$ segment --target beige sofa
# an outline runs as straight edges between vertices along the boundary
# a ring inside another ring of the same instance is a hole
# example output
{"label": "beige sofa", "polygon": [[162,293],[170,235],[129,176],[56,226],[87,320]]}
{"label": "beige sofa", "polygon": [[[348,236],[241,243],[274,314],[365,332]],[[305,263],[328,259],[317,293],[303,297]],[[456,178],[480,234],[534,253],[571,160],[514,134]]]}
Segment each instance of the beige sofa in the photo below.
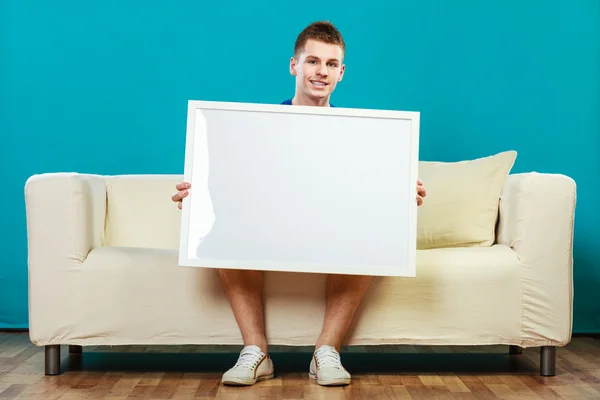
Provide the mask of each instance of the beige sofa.
{"label": "beige sofa", "polygon": [[[509,174],[516,154],[508,152],[484,158],[455,163],[421,162],[419,171],[429,192],[424,206],[419,209],[418,265],[416,278],[375,278],[347,338],[347,345],[407,344],[422,345],[477,345],[502,344],[514,349],[541,346],[540,374],[554,375],[555,348],[570,342],[572,322],[572,243],[576,188],[573,180],[563,175],[534,173]],[[35,345],[46,346],[46,374],[59,374],[60,345],[70,345],[74,351],[88,345],[242,344],[240,333],[213,269],[177,267],[180,212],[170,198],[181,175],[138,175],[104,176],[73,173],[49,173],[32,176],[25,186],[28,237],[30,338]],[[318,274],[266,273],[266,305],[269,342],[280,345],[314,345],[323,322],[325,276]]]}

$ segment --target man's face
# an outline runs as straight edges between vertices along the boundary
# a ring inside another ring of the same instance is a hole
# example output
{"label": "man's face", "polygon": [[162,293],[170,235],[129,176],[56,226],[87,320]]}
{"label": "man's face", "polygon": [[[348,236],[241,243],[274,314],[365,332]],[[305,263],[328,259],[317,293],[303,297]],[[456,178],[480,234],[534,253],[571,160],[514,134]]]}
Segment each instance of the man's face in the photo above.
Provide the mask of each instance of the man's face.
{"label": "man's face", "polygon": [[337,45],[325,43],[313,40],[308,40],[304,48],[304,51],[299,54],[298,58],[292,58],[290,64],[290,71],[293,76],[296,76],[296,86],[298,92],[312,100],[316,101],[328,99],[338,83],[342,80],[345,67],[342,62],[343,60],[343,53],[341,47]]}

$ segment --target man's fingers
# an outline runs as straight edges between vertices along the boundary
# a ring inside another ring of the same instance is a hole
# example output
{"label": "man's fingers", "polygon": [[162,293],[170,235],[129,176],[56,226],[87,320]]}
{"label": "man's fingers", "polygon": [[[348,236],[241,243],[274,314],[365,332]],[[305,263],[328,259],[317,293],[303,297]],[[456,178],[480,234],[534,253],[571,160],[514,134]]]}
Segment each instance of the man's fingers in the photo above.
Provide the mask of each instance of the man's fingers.
{"label": "man's fingers", "polygon": [[190,189],[191,185],[189,182],[181,182],[177,184],[176,185],[177,192],[173,195],[172,196],[172,201],[176,202],[178,203],[178,207],[181,211],[182,207],[182,201],[188,194],[188,189]]}
{"label": "man's fingers", "polygon": [[183,198],[187,197],[188,193],[188,191],[186,190],[181,190],[173,195],[172,198],[172,199],[174,202],[178,202],[182,201]]}

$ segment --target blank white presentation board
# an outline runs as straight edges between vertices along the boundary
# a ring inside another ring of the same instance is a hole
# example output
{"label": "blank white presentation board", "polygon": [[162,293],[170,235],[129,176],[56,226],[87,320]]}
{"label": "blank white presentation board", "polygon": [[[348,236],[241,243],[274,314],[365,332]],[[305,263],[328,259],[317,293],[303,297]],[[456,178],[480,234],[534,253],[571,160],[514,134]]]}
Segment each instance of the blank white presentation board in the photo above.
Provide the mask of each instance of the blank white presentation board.
{"label": "blank white presentation board", "polygon": [[188,110],[184,179],[192,185],[189,196],[183,201],[179,261],[180,266],[300,272],[414,277],[416,268],[416,185],[418,173],[419,112],[196,101],[189,101]]}

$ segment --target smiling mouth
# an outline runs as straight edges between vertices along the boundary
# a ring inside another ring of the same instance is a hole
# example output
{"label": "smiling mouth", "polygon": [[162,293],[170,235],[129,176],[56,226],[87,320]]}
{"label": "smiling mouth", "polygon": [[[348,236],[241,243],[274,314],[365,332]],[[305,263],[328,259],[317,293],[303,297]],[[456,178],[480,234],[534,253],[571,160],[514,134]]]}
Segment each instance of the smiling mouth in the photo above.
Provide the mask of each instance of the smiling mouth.
{"label": "smiling mouth", "polygon": [[320,81],[310,81],[314,86],[321,87],[326,87],[328,84],[326,82]]}

